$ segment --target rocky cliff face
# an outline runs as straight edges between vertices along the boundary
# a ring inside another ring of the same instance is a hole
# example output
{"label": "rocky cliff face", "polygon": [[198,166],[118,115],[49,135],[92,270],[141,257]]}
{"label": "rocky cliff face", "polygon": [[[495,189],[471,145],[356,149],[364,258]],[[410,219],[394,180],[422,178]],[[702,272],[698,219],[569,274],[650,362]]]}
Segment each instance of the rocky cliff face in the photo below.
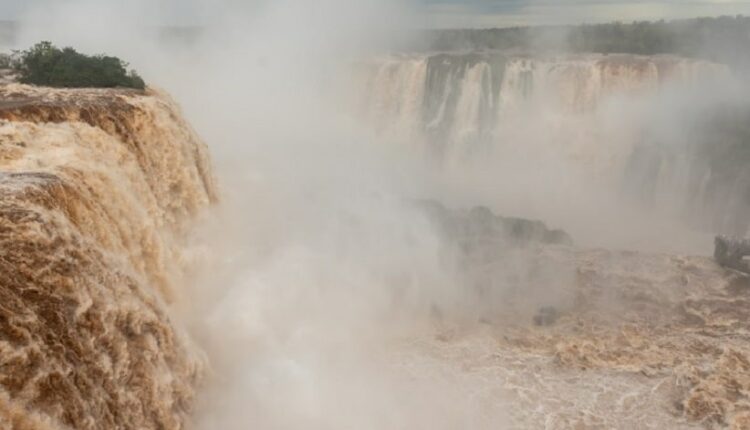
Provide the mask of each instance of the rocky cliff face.
{"label": "rocky cliff face", "polygon": [[165,95],[151,90],[145,93],[116,90],[50,90],[10,84],[0,88],[0,428],[101,428],[174,429],[183,427],[203,365],[202,355],[171,321],[167,305],[179,290],[183,272],[180,243],[195,217],[218,198],[205,146],[180,116],[177,106]]}

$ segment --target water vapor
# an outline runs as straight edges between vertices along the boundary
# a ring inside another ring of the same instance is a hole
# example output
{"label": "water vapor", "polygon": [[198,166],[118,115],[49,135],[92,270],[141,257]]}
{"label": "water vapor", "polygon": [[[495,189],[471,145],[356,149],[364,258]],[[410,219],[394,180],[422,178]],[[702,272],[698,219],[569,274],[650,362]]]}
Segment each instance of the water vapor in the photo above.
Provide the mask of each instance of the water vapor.
{"label": "water vapor", "polygon": [[[668,57],[534,56],[492,52],[394,54],[394,47],[407,46],[419,21],[409,2],[365,0],[192,2],[187,10],[168,2],[154,9],[152,2],[67,2],[38,4],[27,9],[19,43],[24,46],[45,38],[89,53],[108,52],[129,60],[148,82],[171,92],[210,147],[222,193],[219,206],[205,218],[185,255],[193,276],[176,294],[173,313],[206,352],[211,370],[203,383],[192,426],[197,429],[300,429],[498,428],[520,419],[507,405],[525,396],[511,376],[513,389],[499,388],[485,372],[497,363],[462,369],[460,357],[472,355],[495,361],[493,325],[531,326],[539,309],[554,317],[586,301],[571,291],[583,281],[566,240],[546,248],[483,241],[501,223],[544,235],[563,227],[578,245],[654,251],[707,252],[705,240],[715,227],[740,229],[734,219],[717,222],[707,203],[687,200],[694,191],[688,172],[703,148],[688,127],[737,93],[729,70],[714,63]],[[201,37],[190,44],[167,42],[159,28],[168,18],[201,26]],[[455,231],[447,232],[420,203],[428,199],[458,211]],[[476,206],[486,206],[497,214],[543,220],[551,230],[516,220],[498,220]],[[463,331],[472,333],[447,353],[433,343]],[[718,82],[729,90],[706,96],[707,85]],[[462,225],[463,217],[479,221],[484,231]],[[688,218],[689,203],[702,220]],[[646,148],[642,160],[633,155],[638,147]],[[695,181],[710,182],[710,169]],[[731,195],[726,181],[714,185]],[[541,38],[530,45],[553,44]]]}

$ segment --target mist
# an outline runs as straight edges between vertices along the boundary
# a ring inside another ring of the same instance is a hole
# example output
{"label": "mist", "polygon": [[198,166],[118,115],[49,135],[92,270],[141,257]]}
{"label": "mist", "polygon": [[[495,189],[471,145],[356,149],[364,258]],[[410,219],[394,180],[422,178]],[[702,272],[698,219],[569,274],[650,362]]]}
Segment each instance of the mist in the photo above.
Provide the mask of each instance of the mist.
{"label": "mist", "polygon": [[[679,153],[695,146],[689,126],[724,104],[741,99],[745,86],[733,78],[666,85],[657,91],[613,92],[584,115],[568,114],[558,104],[556,91],[541,91],[507,116],[509,125],[493,136],[505,144],[476,152],[468,148],[469,137],[435,157],[421,137],[376,125],[362,104],[373,98],[362,85],[374,58],[390,58],[402,47],[416,44],[422,22],[414,5],[397,1],[354,0],[280,1],[245,3],[236,1],[192,3],[189,11],[177,17],[146,2],[128,3],[79,1],[27,8],[18,43],[20,47],[45,39],[90,53],[107,52],[128,60],[151,85],[167,90],[180,104],[191,123],[209,145],[222,191],[220,206],[205,214],[184,255],[193,270],[173,305],[174,319],[184,325],[205,352],[209,366],[191,427],[197,429],[292,429],[501,428],[512,424],[515,391],[498,387],[486,373],[462,362],[462,355],[493,356],[495,325],[530,325],[539,308],[573,309],[576,268],[567,246],[546,248],[501,246],[489,274],[466,268],[458,245],[414,202],[429,199],[457,211],[485,205],[498,215],[533,219],[568,232],[578,247],[708,255],[715,231],[693,223],[683,215],[684,203],[667,183],[661,206],[645,203],[640,189],[627,195],[642,166],[632,166],[634,175],[620,174],[644,133],[655,137],[659,148]],[[203,34],[195,43],[171,45],[159,42],[155,28],[166,19],[192,24],[197,20]],[[430,343],[454,335],[464,340],[448,353]],[[483,275],[491,277],[491,289],[473,288]]]}

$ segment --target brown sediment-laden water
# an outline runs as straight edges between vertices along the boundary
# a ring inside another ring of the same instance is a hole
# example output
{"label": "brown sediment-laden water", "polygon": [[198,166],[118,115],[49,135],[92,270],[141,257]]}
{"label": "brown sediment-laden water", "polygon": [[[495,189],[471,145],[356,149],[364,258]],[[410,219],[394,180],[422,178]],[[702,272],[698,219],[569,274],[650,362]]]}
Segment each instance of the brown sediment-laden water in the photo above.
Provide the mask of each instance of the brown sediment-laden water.
{"label": "brown sediment-laden water", "polygon": [[[370,198],[360,209],[339,201],[341,195],[309,192],[293,213],[243,219],[248,223],[270,223],[256,261],[241,261],[235,285],[222,285],[219,303],[193,307],[209,314],[188,322],[174,310],[182,303],[200,299],[192,282],[206,282],[188,242],[200,219],[211,218],[220,199],[206,147],[182,116],[176,103],[160,91],[44,89],[9,83],[0,88],[0,429],[65,429],[308,428],[569,428],[750,428],[750,281],[746,275],[721,268],[708,257],[603,249],[578,238],[579,225],[567,232],[566,220],[548,212],[542,222],[511,217],[525,210],[450,209],[437,202],[399,197],[394,210],[382,195],[340,194],[349,199]],[[589,56],[537,59],[479,53],[394,56],[357,66],[365,121],[383,136],[424,146],[453,176],[466,173],[471,157],[494,145],[516,148],[500,155],[557,155],[580,167],[584,177],[611,187],[623,177],[637,176],[638,194],[700,196],[693,208],[716,225],[740,230],[743,211],[731,209],[730,221],[708,202],[718,188],[725,209],[739,198],[745,175],[711,175],[712,164],[696,182],[682,171],[702,162],[658,151],[634,154],[640,143],[606,135],[619,128],[594,128],[611,96],[654,94],[674,79],[683,83],[728,76],[725,66],[673,57]],[[252,204],[277,204],[284,199],[271,188]],[[502,167],[534,167],[519,156]],[[510,189],[535,191],[500,175]],[[254,182],[274,188],[273,174]],[[525,131],[531,122],[534,133],[554,134],[554,141]],[[215,254],[229,253],[217,240]],[[576,193],[562,195],[574,206]]]}
{"label": "brown sediment-laden water", "polygon": [[151,90],[143,93],[117,90],[54,90],[7,84],[0,92],[0,219],[0,427],[24,429],[47,428],[182,428],[188,415],[196,384],[206,366],[202,355],[183,330],[171,321],[167,307],[181,288],[182,267],[180,241],[194,218],[216,201],[216,191],[206,147],[181,117],[178,107],[165,95]]}

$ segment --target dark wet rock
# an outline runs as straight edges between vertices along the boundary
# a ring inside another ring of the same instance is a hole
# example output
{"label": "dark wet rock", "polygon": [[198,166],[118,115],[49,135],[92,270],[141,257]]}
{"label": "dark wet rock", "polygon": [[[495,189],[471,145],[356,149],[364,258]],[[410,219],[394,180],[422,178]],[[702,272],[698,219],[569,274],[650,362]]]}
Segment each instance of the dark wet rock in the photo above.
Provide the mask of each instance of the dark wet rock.
{"label": "dark wet rock", "polygon": [[541,307],[533,319],[535,324],[538,326],[549,326],[554,324],[558,320],[560,315],[558,310],[554,307]]}
{"label": "dark wet rock", "polygon": [[[498,317],[514,315],[521,320],[530,322],[539,306],[554,304],[562,305],[570,301],[560,295],[560,285],[570,281],[573,275],[565,263],[557,260],[557,254],[568,252],[573,242],[568,234],[560,230],[549,230],[543,222],[498,216],[486,207],[477,207],[467,210],[449,209],[437,202],[428,200],[415,202],[418,210],[424,213],[433,224],[441,240],[440,255],[442,265],[456,278],[456,288],[460,289],[464,298],[470,301],[471,318],[482,324],[494,324]],[[544,308],[535,319],[539,325],[552,325],[557,319],[557,308]]]}
{"label": "dark wet rock", "polygon": [[457,210],[449,209],[436,201],[424,200],[417,203],[428,215],[451,239],[458,240],[465,247],[477,246],[489,242],[495,243],[500,242],[507,244],[520,246],[532,243],[563,245],[573,245],[573,240],[565,231],[548,229],[544,222],[519,218],[505,217],[496,215],[487,207],[479,206],[469,210]]}
{"label": "dark wet rock", "polygon": [[718,264],[724,267],[750,274],[750,263],[743,258],[750,255],[750,240],[718,235],[715,239],[715,245],[714,258]]}

